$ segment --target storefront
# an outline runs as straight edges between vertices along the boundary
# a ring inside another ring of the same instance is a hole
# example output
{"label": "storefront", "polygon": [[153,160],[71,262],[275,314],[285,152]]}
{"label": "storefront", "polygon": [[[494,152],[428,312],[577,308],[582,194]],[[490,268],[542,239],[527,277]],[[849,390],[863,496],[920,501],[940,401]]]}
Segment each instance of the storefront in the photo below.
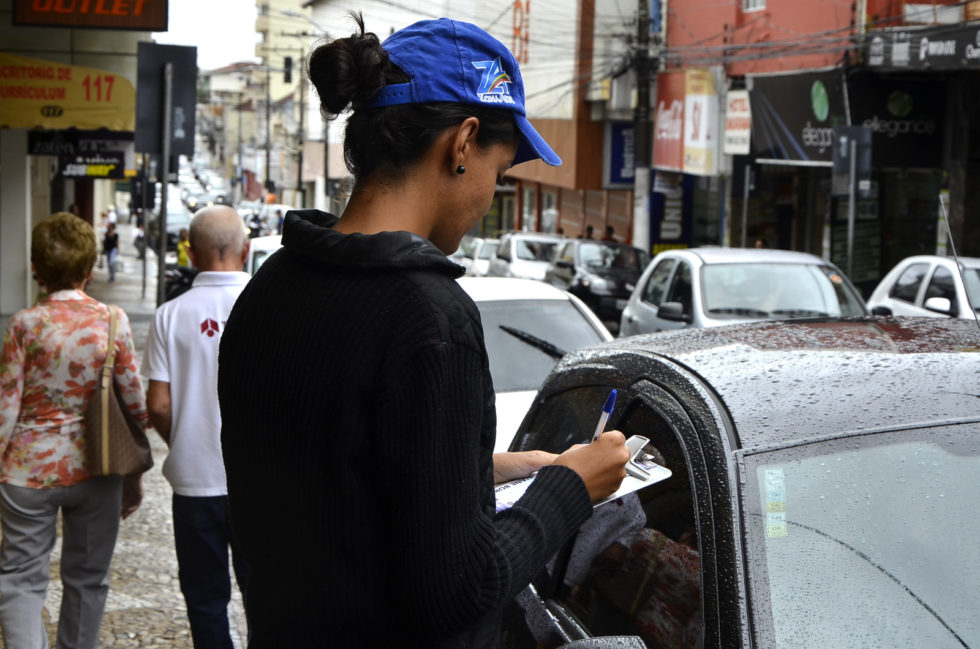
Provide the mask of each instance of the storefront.
{"label": "storefront", "polygon": [[[735,164],[741,178],[749,164],[753,175],[748,200],[740,194],[733,203],[747,206],[745,229],[750,241],[765,240],[770,247],[808,251],[828,258],[842,268],[847,268],[848,198],[831,196],[831,175],[838,126],[862,126],[871,129],[872,174],[869,195],[856,201],[854,235],[850,271],[852,281],[868,294],[883,274],[905,255],[936,253],[938,203],[942,172],[945,84],[942,78],[877,75],[866,70],[838,68],[807,73],[751,76],[746,79],[752,110],[752,154],[738,157]],[[735,188],[745,187],[736,177]]]}

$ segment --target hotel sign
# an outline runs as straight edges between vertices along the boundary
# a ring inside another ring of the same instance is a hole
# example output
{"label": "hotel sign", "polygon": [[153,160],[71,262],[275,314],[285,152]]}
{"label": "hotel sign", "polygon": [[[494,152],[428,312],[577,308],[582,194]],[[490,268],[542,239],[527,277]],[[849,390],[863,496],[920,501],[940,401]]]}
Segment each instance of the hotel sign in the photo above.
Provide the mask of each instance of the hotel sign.
{"label": "hotel sign", "polygon": [[35,26],[52,26],[80,28],[116,29],[139,31],[168,31],[168,0],[14,0],[13,21],[14,25]]}

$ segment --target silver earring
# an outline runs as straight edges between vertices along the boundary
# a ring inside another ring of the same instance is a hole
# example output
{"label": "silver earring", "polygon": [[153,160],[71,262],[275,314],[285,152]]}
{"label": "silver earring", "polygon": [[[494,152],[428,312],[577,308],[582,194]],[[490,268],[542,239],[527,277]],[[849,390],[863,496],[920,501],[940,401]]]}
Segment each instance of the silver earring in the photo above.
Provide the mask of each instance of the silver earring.
{"label": "silver earring", "polygon": [[465,165],[459,164],[456,169],[456,173],[460,175],[464,174],[466,170],[464,166]]}

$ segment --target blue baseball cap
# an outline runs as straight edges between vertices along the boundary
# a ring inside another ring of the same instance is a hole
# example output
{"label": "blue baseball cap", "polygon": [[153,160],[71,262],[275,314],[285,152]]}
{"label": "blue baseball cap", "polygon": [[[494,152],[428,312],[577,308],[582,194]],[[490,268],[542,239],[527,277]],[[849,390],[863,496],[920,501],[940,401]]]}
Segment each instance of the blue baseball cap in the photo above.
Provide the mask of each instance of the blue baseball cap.
{"label": "blue baseball cap", "polygon": [[512,111],[521,137],[513,164],[540,158],[551,166],[561,165],[562,161],[534,128],[526,117],[524,86],[517,61],[503,44],[478,26],[464,22],[442,18],[421,21],[395,32],[383,42],[383,46],[392,61],[410,77],[409,83],[387,85],[363,108],[376,108],[395,105],[445,102],[478,105]]}

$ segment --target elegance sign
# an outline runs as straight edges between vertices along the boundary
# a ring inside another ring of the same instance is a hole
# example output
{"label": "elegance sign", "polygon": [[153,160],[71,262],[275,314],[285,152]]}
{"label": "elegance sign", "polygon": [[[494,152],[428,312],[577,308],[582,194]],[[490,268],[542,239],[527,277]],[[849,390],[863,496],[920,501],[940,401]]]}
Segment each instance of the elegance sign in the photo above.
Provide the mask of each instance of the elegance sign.
{"label": "elegance sign", "polygon": [[168,0],[14,0],[13,21],[14,25],[80,27],[142,31],[168,31]]}

